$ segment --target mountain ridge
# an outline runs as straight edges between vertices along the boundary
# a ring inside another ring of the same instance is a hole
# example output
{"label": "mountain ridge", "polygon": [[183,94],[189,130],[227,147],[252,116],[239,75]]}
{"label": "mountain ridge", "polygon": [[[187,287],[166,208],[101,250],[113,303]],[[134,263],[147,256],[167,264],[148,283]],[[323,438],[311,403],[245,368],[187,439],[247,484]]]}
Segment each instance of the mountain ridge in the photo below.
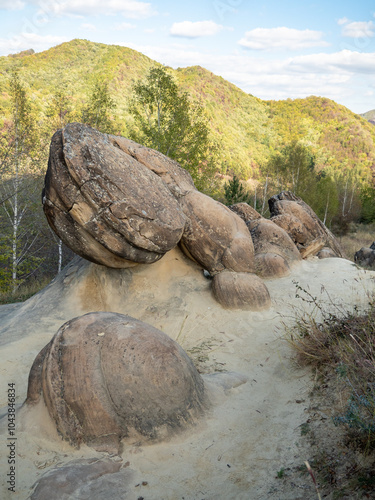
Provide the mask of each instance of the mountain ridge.
{"label": "mountain ridge", "polygon": [[[220,147],[218,171],[223,174],[237,174],[243,179],[265,175],[267,162],[271,155],[293,140],[301,141],[308,145],[316,156],[318,169],[329,171],[355,169],[360,178],[370,178],[375,168],[375,129],[366,119],[329,99],[322,97],[311,96],[304,99],[290,99],[282,101],[265,101],[246,93],[230,82],[199,66],[192,66],[185,68],[169,69],[177,78],[180,87],[202,103],[214,138]],[[117,105],[116,115],[121,126],[119,132],[125,136],[132,120],[128,110],[128,103],[133,82],[144,77],[152,66],[160,64],[141,53],[127,47],[97,43],[79,39],[75,39],[38,53],[31,53],[32,49],[21,54],[0,57],[0,122],[4,122],[9,114],[9,95],[7,91],[8,78],[12,69],[18,69],[40,114],[45,114],[50,99],[54,89],[64,87],[69,94],[73,105],[77,108],[82,107],[90,87],[97,78],[104,78],[108,80],[111,93]]]}

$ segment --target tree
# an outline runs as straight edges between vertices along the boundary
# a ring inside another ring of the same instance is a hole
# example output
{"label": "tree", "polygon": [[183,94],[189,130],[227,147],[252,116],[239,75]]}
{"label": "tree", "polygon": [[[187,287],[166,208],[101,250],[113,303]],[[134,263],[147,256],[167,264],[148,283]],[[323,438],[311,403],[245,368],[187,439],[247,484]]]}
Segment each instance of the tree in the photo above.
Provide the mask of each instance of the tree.
{"label": "tree", "polygon": [[242,202],[246,203],[251,204],[251,196],[247,190],[246,191],[238,176],[234,175],[232,180],[229,180],[224,186],[224,191],[225,195],[226,205],[231,205]]}
{"label": "tree", "polygon": [[29,273],[37,263],[31,250],[35,245],[38,238],[38,224],[31,223],[29,215],[35,200],[32,195],[36,187],[37,173],[35,169],[35,163],[40,146],[36,132],[31,105],[24,86],[17,72],[13,72],[9,82],[9,90],[11,105],[11,121],[3,132],[0,155],[2,159],[1,163],[0,208],[1,237],[2,257],[1,261],[3,282],[10,286],[14,293],[19,283],[19,279]]}
{"label": "tree", "polygon": [[163,67],[152,67],[144,81],[138,81],[133,84],[133,95],[130,105],[130,111],[135,121],[130,132],[131,139],[157,150],[175,160],[184,168],[190,172],[197,188],[202,191],[213,193],[217,187],[217,182],[215,176],[216,170],[217,147],[212,140],[203,107],[197,102],[193,101],[187,93],[180,90],[173,76]]}
{"label": "tree", "polygon": [[307,192],[314,188],[317,181],[316,175],[314,171],[314,158],[308,147],[297,141],[293,141],[283,147],[281,151],[274,154],[269,160],[268,169],[273,173],[280,190],[290,190],[300,197],[304,197]]}
{"label": "tree", "polygon": [[62,128],[73,119],[74,113],[73,108],[71,102],[71,96],[69,96],[65,89],[61,87],[54,90],[51,95],[51,99],[48,107],[46,113],[47,117],[51,120],[50,127],[53,131],[55,131]]}
{"label": "tree", "polygon": [[93,85],[88,101],[82,112],[82,122],[104,133],[114,133],[116,130],[116,125],[110,113],[116,109],[116,104],[110,94],[108,82],[98,79]]}

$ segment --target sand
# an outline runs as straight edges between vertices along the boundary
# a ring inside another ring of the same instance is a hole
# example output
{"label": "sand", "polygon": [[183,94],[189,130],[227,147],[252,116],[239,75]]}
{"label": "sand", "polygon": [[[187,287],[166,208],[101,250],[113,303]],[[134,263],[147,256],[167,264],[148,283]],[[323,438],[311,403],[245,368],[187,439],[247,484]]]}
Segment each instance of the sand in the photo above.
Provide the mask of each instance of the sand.
{"label": "sand", "polygon": [[[28,373],[35,357],[65,321],[90,311],[111,311],[125,313],[159,328],[180,344],[193,359],[202,374],[218,372],[237,372],[247,377],[247,382],[227,391],[217,392],[211,408],[197,424],[165,442],[153,443],[135,442],[130,439],[123,441],[122,462],[129,474],[121,476],[124,484],[108,481],[103,492],[96,489],[87,496],[65,498],[112,498],[156,500],[285,499],[314,498],[314,493],[308,473],[289,491],[281,490],[277,474],[280,469],[302,465],[309,454],[300,438],[313,381],[310,370],[297,367],[291,347],[285,339],[285,325],[292,324],[296,315],[317,311],[317,303],[327,308],[366,306],[369,294],[373,291],[375,273],[362,270],[345,259],[308,260],[296,265],[289,277],[266,281],[273,302],[270,310],[259,312],[224,310],[211,295],[210,282],[198,267],[175,249],[155,264],[139,266],[130,270],[111,270],[76,259],[44,290],[24,303],[0,308],[0,348],[1,358],[0,399],[0,415],[5,415],[1,422],[1,498],[28,499],[34,484],[46,473],[75,460],[108,457],[83,445],[78,451],[59,438],[47,414],[41,406],[31,410],[21,407],[26,397]],[[16,393],[16,493],[7,491],[8,456],[7,389],[14,382]],[[51,498],[62,498],[51,491]],[[309,302],[310,293],[317,300]],[[309,293],[301,292],[297,286]]]}

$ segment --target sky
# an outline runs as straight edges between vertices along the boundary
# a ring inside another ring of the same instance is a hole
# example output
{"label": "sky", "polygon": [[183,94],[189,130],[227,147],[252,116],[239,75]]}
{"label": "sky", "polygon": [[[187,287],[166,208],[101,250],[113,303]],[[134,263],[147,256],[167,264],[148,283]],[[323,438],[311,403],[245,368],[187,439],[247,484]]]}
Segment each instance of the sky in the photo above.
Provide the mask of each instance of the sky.
{"label": "sky", "polygon": [[181,2],[174,0],[36,0],[28,2],[21,0],[0,0],[0,56],[32,48],[38,52],[78,37],[96,42],[126,46],[136,50],[161,63],[174,68],[199,65],[228,80],[246,92],[262,99],[302,98],[311,95],[327,97],[357,113],[375,109],[375,2],[366,0],[267,1],[243,0],[192,0]]}

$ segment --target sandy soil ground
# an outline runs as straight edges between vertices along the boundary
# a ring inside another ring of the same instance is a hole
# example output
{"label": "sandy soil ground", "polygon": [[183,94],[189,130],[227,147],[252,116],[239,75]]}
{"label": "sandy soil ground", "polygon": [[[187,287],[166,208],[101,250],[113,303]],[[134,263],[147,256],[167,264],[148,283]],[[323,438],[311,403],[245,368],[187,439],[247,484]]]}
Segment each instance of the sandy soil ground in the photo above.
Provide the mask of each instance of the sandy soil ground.
{"label": "sandy soil ground", "polygon": [[[21,406],[26,397],[28,373],[35,357],[65,321],[90,311],[113,311],[128,314],[149,323],[165,332],[187,351],[202,374],[218,372],[236,372],[247,376],[246,383],[227,391],[217,392],[212,407],[196,426],[188,429],[165,442],[148,443],[125,440],[121,457],[124,474],[113,478],[86,496],[82,493],[64,497],[51,488],[49,500],[56,498],[113,498],[135,500],[294,499],[316,498],[310,476],[305,471],[293,484],[280,481],[280,470],[302,466],[308,455],[307,444],[301,440],[301,425],[305,423],[310,391],[313,383],[309,370],[300,368],[295,364],[290,346],[285,340],[285,325],[291,324],[296,316],[316,310],[316,302],[326,307],[366,305],[369,293],[374,289],[375,273],[360,270],[348,260],[336,259],[302,261],[287,278],[266,281],[273,301],[271,309],[262,312],[230,311],[222,309],[211,296],[210,283],[199,269],[177,250],[173,250],[157,263],[128,270],[111,270],[76,259],[47,288],[23,304],[0,307],[0,415],[5,415],[1,422],[1,498],[26,499],[32,494],[34,484],[44,475],[74,460],[108,457],[85,446],[76,450],[60,439],[43,408],[31,410]],[[7,399],[8,384],[15,384],[17,408],[16,421],[16,493],[7,491],[8,456]],[[309,303],[309,294],[317,299]]]}

